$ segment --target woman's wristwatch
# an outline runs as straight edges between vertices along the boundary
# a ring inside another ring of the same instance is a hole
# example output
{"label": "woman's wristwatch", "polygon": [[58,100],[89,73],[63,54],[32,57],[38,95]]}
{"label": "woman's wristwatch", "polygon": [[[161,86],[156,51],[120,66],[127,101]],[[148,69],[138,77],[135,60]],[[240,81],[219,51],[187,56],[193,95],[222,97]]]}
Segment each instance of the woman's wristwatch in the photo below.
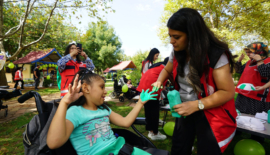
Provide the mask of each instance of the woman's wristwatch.
{"label": "woman's wristwatch", "polygon": [[198,106],[199,110],[203,110],[204,109],[204,105],[201,100],[198,100]]}

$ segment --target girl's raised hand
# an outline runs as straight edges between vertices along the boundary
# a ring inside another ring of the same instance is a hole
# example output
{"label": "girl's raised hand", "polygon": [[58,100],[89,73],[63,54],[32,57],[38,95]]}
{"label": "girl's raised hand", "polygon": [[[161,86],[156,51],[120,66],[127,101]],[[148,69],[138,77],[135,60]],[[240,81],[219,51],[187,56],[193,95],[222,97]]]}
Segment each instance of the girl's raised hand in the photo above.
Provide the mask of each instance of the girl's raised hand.
{"label": "girl's raised hand", "polygon": [[141,91],[139,102],[140,100],[142,104],[144,104],[149,100],[158,100],[155,98],[153,98],[159,95],[157,94],[151,94],[155,92],[151,91],[150,93],[148,88],[144,93],[144,90],[142,90],[142,93]]}
{"label": "girl's raised hand", "polygon": [[78,81],[79,75],[80,74],[77,74],[74,81],[73,85],[73,87],[70,83],[68,87],[69,89],[68,93],[62,98],[61,102],[63,102],[67,104],[67,105],[73,102],[74,101],[75,101],[84,94],[81,91],[80,93],[81,85],[81,81]]}

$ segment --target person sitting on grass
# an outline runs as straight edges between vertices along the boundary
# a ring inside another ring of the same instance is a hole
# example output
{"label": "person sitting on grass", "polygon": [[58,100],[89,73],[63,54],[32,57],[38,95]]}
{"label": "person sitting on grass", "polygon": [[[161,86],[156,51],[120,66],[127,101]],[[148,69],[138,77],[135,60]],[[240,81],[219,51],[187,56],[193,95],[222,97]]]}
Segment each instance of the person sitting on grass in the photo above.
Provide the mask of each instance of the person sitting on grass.
{"label": "person sitting on grass", "polygon": [[[155,95],[147,91],[141,93],[139,101],[130,113],[125,117],[123,117],[112,110],[104,104],[106,93],[104,80],[99,75],[87,70],[80,70],[75,76],[71,84],[69,84],[69,91],[62,99],[55,114],[50,126],[47,137],[47,144],[50,149],[55,149],[61,147],[69,138],[77,154],[89,154],[102,155],[112,153],[117,155],[121,147],[126,143],[123,137],[116,138],[110,126],[110,122],[118,126],[129,128],[135,120],[144,104],[149,100],[155,100]],[[148,155],[149,153],[143,151],[135,147],[132,154]],[[119,143],[121,144],[119,148]]]}

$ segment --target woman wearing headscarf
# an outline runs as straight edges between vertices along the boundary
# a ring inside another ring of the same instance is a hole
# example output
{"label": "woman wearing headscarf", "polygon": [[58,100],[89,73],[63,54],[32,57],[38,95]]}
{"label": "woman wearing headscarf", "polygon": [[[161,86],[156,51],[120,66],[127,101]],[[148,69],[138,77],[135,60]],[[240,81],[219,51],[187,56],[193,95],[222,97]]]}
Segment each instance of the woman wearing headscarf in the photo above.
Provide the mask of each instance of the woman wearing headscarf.
{"label": "woman wearing headscarf", "polygon": [[[237,72],[242,74],[235,91],[239,93],[235,102],[236,107],[240,112],[254,115],[258,112],[267,111],[270,109],[270,102],[269,87],[265,89],[259,89],[258,86],[262,86],[269,82],[270,74],[270,58],[268,58],[268,46],[261,42],[255,42],[250,44],[244,49],[250,59],[246,64],[242,65],[240,60],[235,64],[239,66],[240,70]],[[256,92],[254,87],[257,87],[258,90]],[[251,87],[250,89],[246,89],[246,87]]]}
{"label": "woman wearing headscarf", "polygon": [[157,48],[152,48],[150,52],[146,59],[142,62],[142,67],[141,71],[142,75],[149,69],[149,66],[150,68],[152,64],[153,66],[153,62],[157,60],[160,52],[159,51]]}
{"label": "woman wearing headscarf", "polygon": [[[64,97],[68,92],[68,86],[72,81],[72,80],[74,77],[76,72],[80,71],[78,70],[86,69],[86,68],[92,71],[95,67],[91,59],[87,56],[85,52],[81,50],[76,46],[76,42],[73,41],[67,46],[63,57],[60,59],[59,59],[57,63],[59,72],[61,76],[61,97]],[[82,62],[80,58],[80,54],[85,59],[85,63]]]}

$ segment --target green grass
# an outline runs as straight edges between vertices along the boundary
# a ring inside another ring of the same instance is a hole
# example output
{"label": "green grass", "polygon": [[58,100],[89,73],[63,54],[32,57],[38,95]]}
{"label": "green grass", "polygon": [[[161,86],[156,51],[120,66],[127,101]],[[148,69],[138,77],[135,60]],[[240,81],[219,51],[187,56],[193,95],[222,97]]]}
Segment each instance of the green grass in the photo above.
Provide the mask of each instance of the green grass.
{"label": "green grass", "polygon": [[25,127],[21,127],[26,124],[31,120],[33,116],[37,114],[36,112],[33,113],[28,113],[17,118],[11,121],[6,122],[1,124],[0,127],[0,155],[9,154],[14,154],[19,155],[19,154],[23,155],[24,153],[23,141],[22,134],[25,130]]}
{"label": "green grass", "polygon": [[235,93],[234,99],[235,101],[238,95],[238,93]]}
{"label": "green grass", "polygon": [[110,78],[111,79],[106,79],[106,82],[112,82],[114,81]]}
{"label": "green grass", "polygon": [[[24,150],[22,140],[22,133],[24,132],[25,128],[21,128],[24,124],[28,123],[31,119],[36,113],[36,112],[33,113],[28,113],[22,116],[21,116],[14,120],[4,123],[3,122],[0,126],[0,155],[5,154],[23,154]],[[123,116],[126,116],[132,109],[133,108],[126,105],[130,102],[126,101],[123,105],[119,106],[120,105],[117,106],[115,102],[108,102],[109,107],[114,111],[118,113]],[[250,138],[250,134],[243,133],[241,134],[237,134],[232,141],[226,150],[223,154],[224,155],[233,155],[234,146],[235,146],[237,142],[243,139],[247,139]],[[163,141],[153,141],[157,148],[170,151],[171,150],[172,142],[172,137],[168,136],[167,135],[167,139]],[[270,140],[265,138],[265,142],[261,145],[265,148],[266,154],[270,154]],[[148,130],[147,132],[144,125],[135,125],[138,130],[146,136],[148,135]],[[166,123],[170,121],[174,122],[175,118],[172,117],[170,112],[169,111],[166,119]],[[196,140],[195,138],[194,146],[195,146],[194,150],[191,154],[196,155],[197,153]],[[138,117],[145,117],[143,108],[139,113]],[[160,119],[163,119],[164,113],[160,111]],[[164,134],[165,134],[162,128],[160,126],[159,131]],[[111,124],[112,128],[122,128]],[[129,130],[133,132],[133,128],[129,128],[126,130]],[[43,92],[50,92],[53,90],[48,90]]]}
{"label": "green grass", "polygon": [[108,92],[107,90],[107,95],[105,96],[109,96],[113,91],[114,90],[109,90]]}
{"label": "green grass", "polygon": [[[37,91],[41,96],[55,93],[60,93],[60,90],[57,88],[47,88],[43,89],[40,89]],[[23,94],[29,91],[30,90],[23,90],[22,92]],[[36,91],[35,89],[34,91]]]}
{"label": "green grass", "polygon": [[112,87],[114,83],[111,81],[106,81],[105,86],[106,87]]}

